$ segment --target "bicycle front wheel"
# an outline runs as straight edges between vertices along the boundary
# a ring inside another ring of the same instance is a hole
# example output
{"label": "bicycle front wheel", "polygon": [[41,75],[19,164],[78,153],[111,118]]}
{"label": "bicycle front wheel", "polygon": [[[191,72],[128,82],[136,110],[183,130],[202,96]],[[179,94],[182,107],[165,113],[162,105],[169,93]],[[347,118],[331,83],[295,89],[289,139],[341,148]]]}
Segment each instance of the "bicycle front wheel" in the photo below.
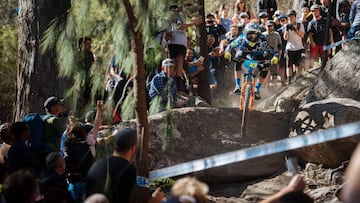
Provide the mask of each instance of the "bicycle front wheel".
{"label": "bicycle front wheel", "polygon": [[246,84],[244,94],[244,101],[242,113],[241,126],[242,131],[242,135],[245,135],[246,130],[247,116],[248,118],[249,105],[252,94],[252,86],[250,84]]}

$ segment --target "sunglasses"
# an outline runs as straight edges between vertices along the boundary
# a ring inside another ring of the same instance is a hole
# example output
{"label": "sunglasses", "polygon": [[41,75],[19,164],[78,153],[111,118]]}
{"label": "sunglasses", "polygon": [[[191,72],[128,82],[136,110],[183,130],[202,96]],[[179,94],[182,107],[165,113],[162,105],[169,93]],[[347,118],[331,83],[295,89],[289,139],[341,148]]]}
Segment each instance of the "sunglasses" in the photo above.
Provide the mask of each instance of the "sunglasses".
{"label": "sunglasses", "polygon": [[280,22],[286,22],[286,19],[281,19]]}

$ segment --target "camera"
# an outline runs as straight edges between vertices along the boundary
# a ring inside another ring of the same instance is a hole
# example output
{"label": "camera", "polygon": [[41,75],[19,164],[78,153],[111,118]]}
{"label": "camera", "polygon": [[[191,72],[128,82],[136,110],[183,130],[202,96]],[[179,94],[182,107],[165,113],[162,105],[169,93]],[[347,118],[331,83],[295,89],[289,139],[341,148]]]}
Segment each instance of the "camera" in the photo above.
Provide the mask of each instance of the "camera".
{"label": "camera", "polygon": [[288,31],[292,30],[290,31],[295,31],[295,27],[291,24],[287,24],[286,28]]}

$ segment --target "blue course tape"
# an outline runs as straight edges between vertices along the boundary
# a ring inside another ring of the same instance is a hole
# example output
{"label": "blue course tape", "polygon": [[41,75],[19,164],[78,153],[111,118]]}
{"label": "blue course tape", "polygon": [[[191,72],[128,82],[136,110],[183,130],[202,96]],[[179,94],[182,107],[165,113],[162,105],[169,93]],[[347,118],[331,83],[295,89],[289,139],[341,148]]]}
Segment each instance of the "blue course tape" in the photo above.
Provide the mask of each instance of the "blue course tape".
{"label": "blue course tape", "polygon": [[346,39],[342,40],[331,44],[323,47],[323,50],[326,51],[333,48],[338,46],[344,43],[348,42],[352,40],[359,40],[360,38],[360,37],[352,37],[354,38]]}
{"label": "blue course tape", "polygon": [[150,171],[149,176],[150,180],[183,175],[212,168],[226,165],[247,160],[265,156],[281,152],[289,151],[310,146],[343,138],[351,137],[356,135],[360,135],[360,121],[355,123],[347,124],[335,128],[314,132],[307,135],[298,136],[276,141],[253,147],[234,151],[216,155],[188,162],[183,163],[161,169]]}

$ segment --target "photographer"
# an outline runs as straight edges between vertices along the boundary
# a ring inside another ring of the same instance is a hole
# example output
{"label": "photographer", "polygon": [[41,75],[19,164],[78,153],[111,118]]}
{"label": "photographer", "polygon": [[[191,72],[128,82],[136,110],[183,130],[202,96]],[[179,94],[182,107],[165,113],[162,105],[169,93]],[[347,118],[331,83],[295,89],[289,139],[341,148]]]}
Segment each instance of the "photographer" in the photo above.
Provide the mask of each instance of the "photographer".
{"label": "photographer", "polygon": [[299,66],[301,61],[302,53],[304,53],[304,48],[302,40],[304,36],[305,32],[305,30],[303,24],[301,23],[296,22],[296,14],[297,14],[295,10],[289,10],[287,14],[288,20],[288,24],[285,25],[284,40],[287,40],[286,48],[285,48],[288,54],[287,56],[288,64],[287,72],[288,80],[290,84],[293,76],[293,72],[296,72],[297,76],[301,76],[302,70],[303,69]]}
{"label": "photographer", "polygon": [[225,28],[220,24],[217,24],[216,21],[215,16],[212,14],[208,14],[205,21],[206,23],[206,32],[208,36],[211,35],[215,37],[215,41],[214,46],[215,47],[219,45],[219,36],[220,36],[227,33],[226,32]]}

